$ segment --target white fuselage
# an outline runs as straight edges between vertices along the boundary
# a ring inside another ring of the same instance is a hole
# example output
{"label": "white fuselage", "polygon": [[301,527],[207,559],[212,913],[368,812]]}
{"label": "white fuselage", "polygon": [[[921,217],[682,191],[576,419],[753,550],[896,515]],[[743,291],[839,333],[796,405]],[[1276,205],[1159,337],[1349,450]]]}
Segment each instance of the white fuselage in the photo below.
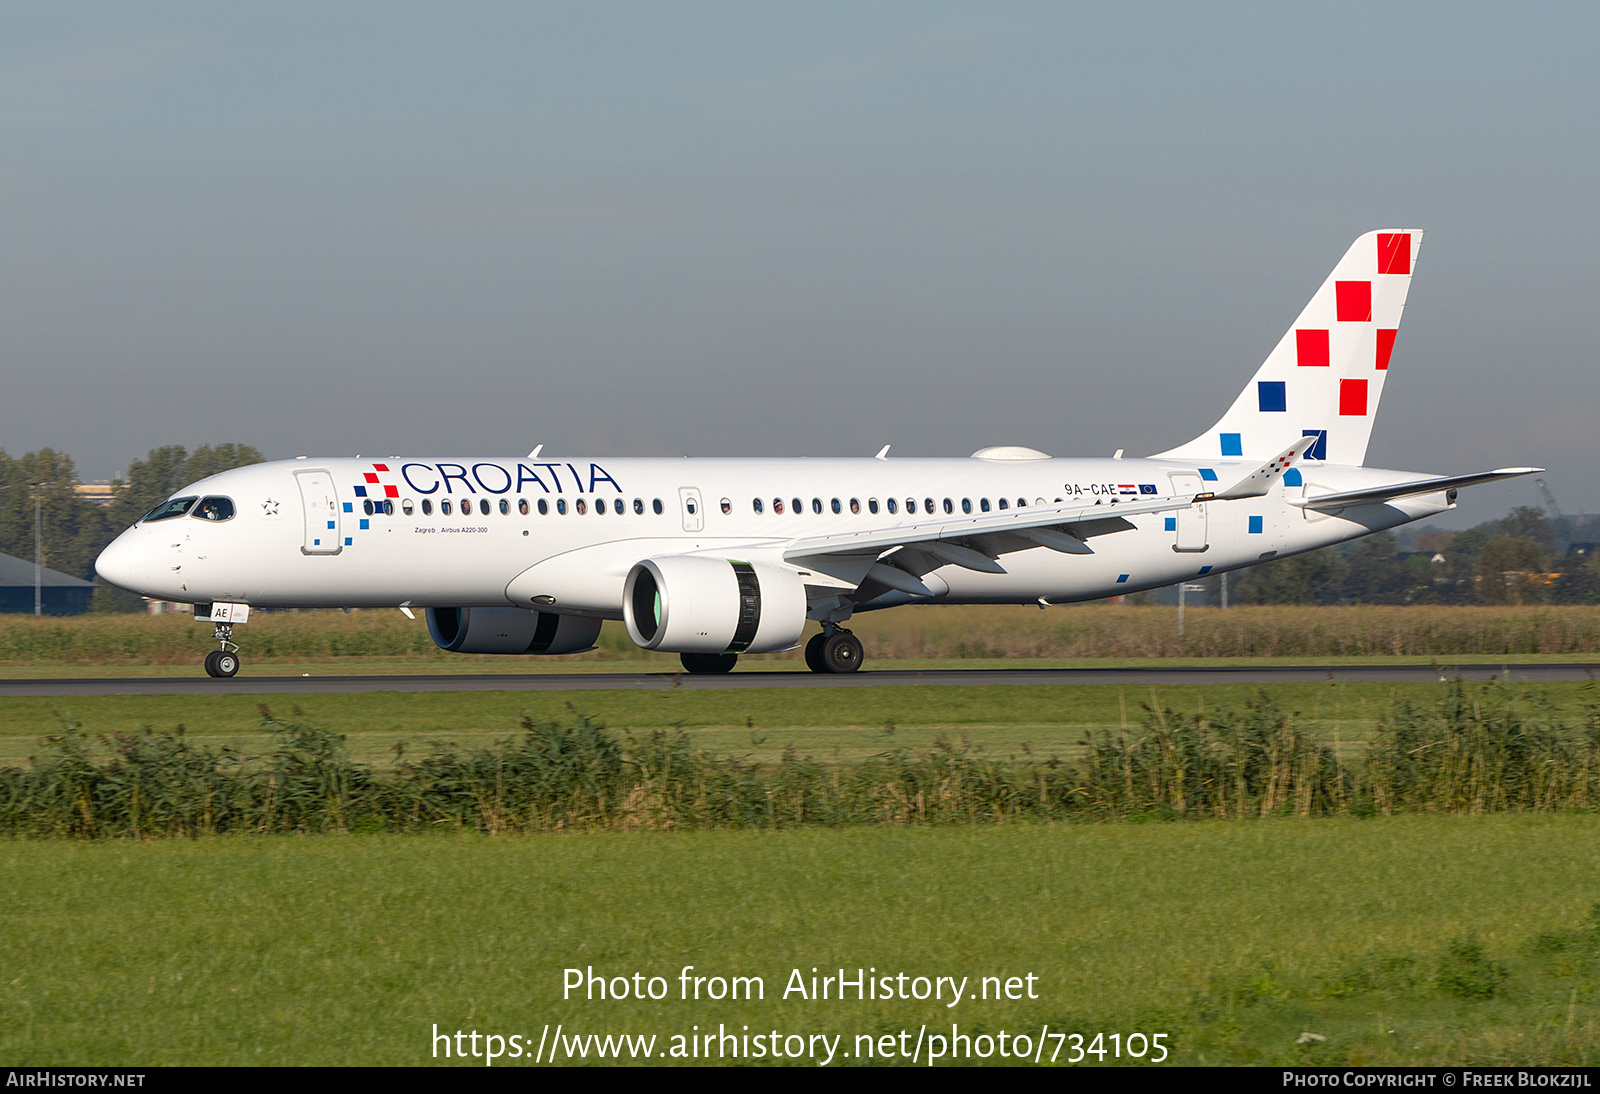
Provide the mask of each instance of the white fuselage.
{"label": "white fuselage", "polygon": [[1323,514],[1289,504],[1289,499],[1421,477],[1382,469],[1301,463],[1302,484],[1275,486],[1267,495],[1128,517],[1133,528],[1088,537],[1081,553],[991,538],[999,573],[931,560],[915,568],[933,597],[892,590],[851,602],[862,572],[831,558],[784,560],[793,540],[860,529],[932,524],[1005,508],[1190,497],[1249,473],[1252,461],[1156,459],[449,459],[392,457],[384,459],[289,460],[235,469],[196,483],[178,496],[227,497],[234,505],[230,520],[188,515],[139,523],[121,535],[98,561],[102,577],[149,597],[189,602],[236,602],[261,607],[535,607],[566,614],[622,618],[624,581],[633,565],[652,556],[696,554],[771,563],[801,572],[814,619],[913,602],[1016,603],[1079,601],[1158,587],[1332,544],[1441,512],[1453,504],[1443,492]]}

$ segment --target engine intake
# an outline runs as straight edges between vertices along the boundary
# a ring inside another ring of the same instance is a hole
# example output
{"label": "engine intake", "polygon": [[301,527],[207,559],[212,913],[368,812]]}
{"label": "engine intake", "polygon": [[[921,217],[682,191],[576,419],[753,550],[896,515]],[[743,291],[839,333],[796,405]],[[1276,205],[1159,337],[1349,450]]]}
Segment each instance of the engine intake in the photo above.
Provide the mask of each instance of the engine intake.
{"label": "engine intake", "polygon": [[806,620],[806,597],[803,583],[797,573],[768,565],[696,556],[671,556],[644,560],[631,568],[624,589],[624,616],[631,640],[646,649],[685,653],[763,653],[792,648],[798,641]]}
{"label": "engine intake", "polygon": [[603,622],[599,619],[527,610],[514,607],[472,607],[468,608],[428,608],[425,613],[430,636],[441,649],[451,652],[501,654],[561,654],[581,652],[594,647]]}

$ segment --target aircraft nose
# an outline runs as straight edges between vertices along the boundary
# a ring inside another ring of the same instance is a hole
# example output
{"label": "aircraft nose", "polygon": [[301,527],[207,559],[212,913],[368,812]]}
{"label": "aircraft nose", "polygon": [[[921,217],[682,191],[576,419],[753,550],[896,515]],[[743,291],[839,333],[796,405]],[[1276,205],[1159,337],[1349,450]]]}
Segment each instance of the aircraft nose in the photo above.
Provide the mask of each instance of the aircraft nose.
{"label": "aircraft nose", "polygon": [[95,562],[95,573],[113,584],[129,590],[136,590],[141,551],[129,533],[124,533],[104,549]]}

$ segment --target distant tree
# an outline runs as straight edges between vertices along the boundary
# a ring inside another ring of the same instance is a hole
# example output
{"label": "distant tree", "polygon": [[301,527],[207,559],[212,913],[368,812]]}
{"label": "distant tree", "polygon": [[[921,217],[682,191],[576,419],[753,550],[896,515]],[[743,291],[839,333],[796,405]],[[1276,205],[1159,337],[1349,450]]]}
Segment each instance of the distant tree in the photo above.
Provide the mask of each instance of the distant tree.
{"label": "distant tree", "polygon": [[1538,542],[1526,536],[1495,535],[1488,537],[1476,560],[1478,596],[1483,602],[1495,604],[1520,604],[1540,600],[1539,592],[1524,575],[1534,572],[1544,572],[1543,553]]}
{"label": "distant tree", "polygon": [[1513,508],[1506,517],[1494,522],[1494,530],[1501,536],[1526,538],[1537,544],[1542,551],[1549,552],[1553,545],[1553,524],[1541,508],[1522,506]]}
{"label": "distant tree", "polygon": [[263,455],[251,446],[226,443],[213,446],[201,446],[190,455],[183,446],[175,445],[152,449],[144,460],[132,460],[126,482],[118,482],[116,497],[108,511],[109,520],[117,532],[127,528],[161,502],[182,488],[200,479],[234,468],[265,461]]}
{"label": "distant tree", "polygon": [[74,488],[79,482],[72,459],[47,447],[15,459],[0,450],[0,551],[31,561],[35,555],[35,497],[40,503],[38,508],[41,539],[41,562],[47,567],[84,578],[92,577],[93,561],[112,536],[103,509],[75,495]]}
{"label": "distant tree", "polygon": [[1404,602],[1411,583],[1406,570],[1397,558],[1394,537],[1386,531],[1364,537],[1350,546],[1345,556],[1345,573],[1342,585],[1342,600],[1353,603],[1391,604]]}
{"label": "distant tree", "polygon": [[1230,601],[1242,604],[1324,604],[1337,603],[1341,593],[1346,564],[1338,549],[1330,547],[1257,565],[1242,572],[1230,593]]}

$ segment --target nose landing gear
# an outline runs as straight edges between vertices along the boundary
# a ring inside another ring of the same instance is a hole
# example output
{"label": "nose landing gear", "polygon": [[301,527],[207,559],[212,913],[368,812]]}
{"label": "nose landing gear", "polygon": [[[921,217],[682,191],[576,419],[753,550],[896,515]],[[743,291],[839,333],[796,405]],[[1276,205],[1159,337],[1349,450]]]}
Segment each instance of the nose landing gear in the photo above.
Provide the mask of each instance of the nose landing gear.
{"label": "nose landing gear", "polygon": [[203,663],[208,675],[215,678],[230,678],[236,675],[240,666],[237,646],[231,642],[232,623],[217,623],[212,637],[219,641],[221,648],[208,654]]}

